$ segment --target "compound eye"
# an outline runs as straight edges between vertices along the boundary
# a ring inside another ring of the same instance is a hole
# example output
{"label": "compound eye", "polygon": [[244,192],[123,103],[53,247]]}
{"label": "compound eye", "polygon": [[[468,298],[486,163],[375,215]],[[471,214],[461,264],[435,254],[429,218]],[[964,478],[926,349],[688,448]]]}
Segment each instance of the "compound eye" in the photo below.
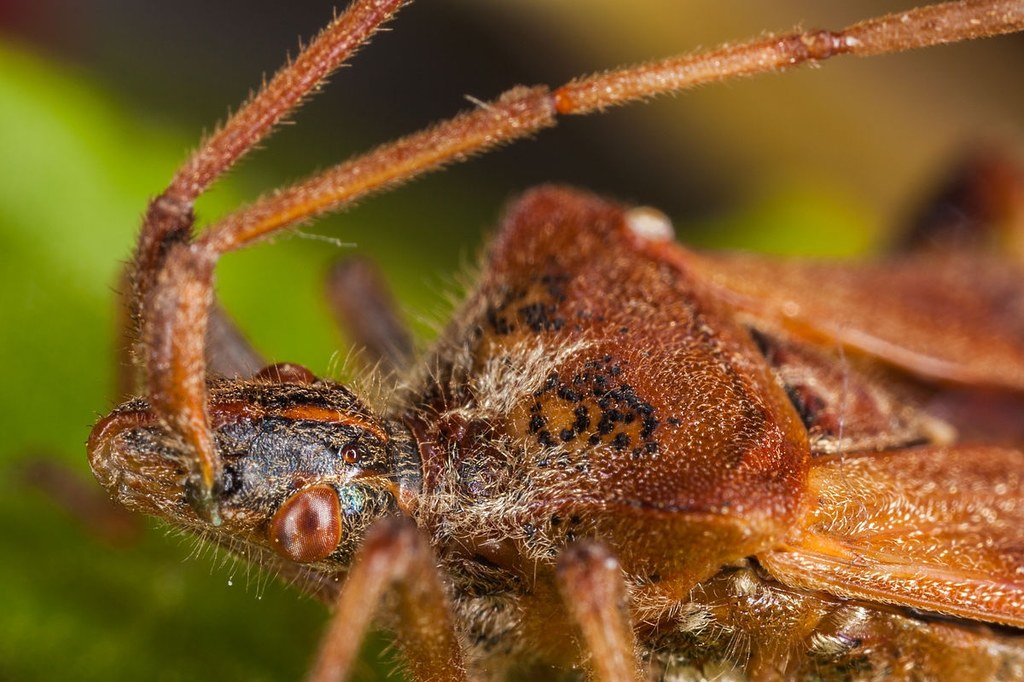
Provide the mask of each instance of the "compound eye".
{"label": "compound eye", "polygon": [[329,556],[337,547],[342,537],[341,509],[338,496],[333,487],[323,485],[306,488],[290,496],[274,515],[268,529],[268,538],[274,550],[282,556],[295,562],[306,563],[317,561]]}

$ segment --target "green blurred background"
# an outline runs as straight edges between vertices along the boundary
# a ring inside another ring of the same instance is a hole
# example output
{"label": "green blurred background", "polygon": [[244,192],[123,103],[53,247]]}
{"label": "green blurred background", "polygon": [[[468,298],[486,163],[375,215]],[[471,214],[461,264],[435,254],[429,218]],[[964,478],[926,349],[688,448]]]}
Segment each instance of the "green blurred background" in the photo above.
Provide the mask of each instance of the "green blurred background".
{"label": "green blurred background", "polygon": [[[226,0],[165,3],[118,0],[28,0],[0,3],[0,352],[5,367],[0,417],[0,679],[293,679],[303,672],[326,614],[321,607],[223,557],[189,557],[194,545],[154,523],[132,543],[107,541],[21,479],[26,461],[56,462],[89,483],[83,445],[91,423],[111,406],[114,368],[112,289],[148,197],[159,191],[197,138],[330,16],[328,3]],[[1024,159],[1024,90],[1019,87],[1024,41],[1009,38],[897,57],[843,61],[816,69],[734,83],[566,124],[529,141],[403,188],[303,231],[307,236],[326,235],[345,244],[294,236],[227,258],[219,272],[219,290],[226,305],[270,359],[299,361],[320,373],[334,371],[347,348],[319,296],[323,270],[337,256],[355,252],[378,260],[425,342],[449,309],[447,301],[506,202],[528,186],[547,181],[567,182],[666,210],[688,242],[806,254],[852,255],[877,247],[961,152],[988,143]],[[585,9],[568,0],[434,0],[413,5],[284,130],[200,204],[201,217],[211,218],[264,190],[463,108],[465,94],[487,99],[515,83],[559,83],[575,74],[799,25],[832,27],[893,8],[891,3],[740,2],[590,0]]]}

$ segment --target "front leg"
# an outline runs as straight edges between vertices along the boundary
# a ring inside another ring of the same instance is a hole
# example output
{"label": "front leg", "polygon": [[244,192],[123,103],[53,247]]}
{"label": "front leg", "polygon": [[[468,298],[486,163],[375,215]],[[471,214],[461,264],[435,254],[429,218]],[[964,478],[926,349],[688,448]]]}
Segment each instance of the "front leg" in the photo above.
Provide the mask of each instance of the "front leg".
{"label": "front leg", "polygon": [[636,654],[636,642],[628,614],[627,593],[618,561],[602,546],[595,543],[582,543],[567,548],[558,559],[557,574],[560,591],[572,619],[581,632],[583,643],[590,656],[589,663],[594,679],[603,682],[627,682],[643,678],[643,671]]}
{"label": "front leg", "polygon": [[320,646],[317,657],[308,679],[312,682],[338,682],[348,675],[382,597],[394,589],[397,640],[411,678],[420,682],[437,681],[460,682],[468,679],[450,608],[431,548],[410,520],[403,518],[387,518],[377,522],[368,533],[337,599],[335,611]]}

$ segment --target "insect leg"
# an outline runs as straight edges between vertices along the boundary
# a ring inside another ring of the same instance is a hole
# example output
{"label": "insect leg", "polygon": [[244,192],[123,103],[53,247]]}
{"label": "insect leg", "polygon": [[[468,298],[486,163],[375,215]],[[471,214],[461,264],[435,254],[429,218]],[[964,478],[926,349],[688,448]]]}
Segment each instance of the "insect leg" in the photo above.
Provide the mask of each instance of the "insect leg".
{"label": "insect leg", "polygon": [[[230,377],[250,377],[266,365],[265,361],[222,307],[215,302],[210,308],[208,329],[205,342],[207,370],[209,374]],[[124,268],[119,282],[116,317],[118,326],[116,360],[115,389],[115,402],[121,402],[139,393],[141,387],[139,381],[139,366],[135,359],[138,340],[138,331],[132,308],[131,292],[132,266],[128,265]]]}
{"label": "insect leg", "polygon": [[430,680],[459,682],[467,679],[460,646],[455,634],[452,616],[431,549],[409,519],[389,518],[377,522],[369,531],[336,602],[336,608],[322,642],[309,678],[310,682],[336,682],[345,678],[358,654],[360,645],[382,598],[389,590],[394,590],[398,612],[393,620],[405,661],[413,679],[423,682]]}
{"label": "insect leg", "polygon": [[267,364],[263,357],[251,344],[235,323],[222,307],[215,302],[211,307],[206,338],[206,359],[208,372],[218,376],[248,378],[255,374]]}
{"label": "insect leg", "polygon": [[392,295],[378,269],[369,261],[359,258],[348,258],[336,262],[329,271],[326,284],[328,301],[340,325],[346,330],[354,344],[365,351],[362,359],[364,363],[387,374],[395,375],[410,362],[413,352],[412,338],[397,309]]}
{"label": "insect leg", "polygon": [[582,543],[567,548],[560,556],[557,569],[560,591],[572,617],[581,631],[585,645],[591,656],[590,663],[596,680],[603,682],[621,682],[642,678],[642,670],[636,655],[636,644],[627,609],[627,595],[618,562],[604,547],[593,543]]}
{"label": "insect leg", "polygon": [[1024,168],[997,149],[980,149],[960,160],[918,210],[893,248],[899,252],[933,251],[964,255],[974,252],[989,252],[1005,255],[1024,265]]}

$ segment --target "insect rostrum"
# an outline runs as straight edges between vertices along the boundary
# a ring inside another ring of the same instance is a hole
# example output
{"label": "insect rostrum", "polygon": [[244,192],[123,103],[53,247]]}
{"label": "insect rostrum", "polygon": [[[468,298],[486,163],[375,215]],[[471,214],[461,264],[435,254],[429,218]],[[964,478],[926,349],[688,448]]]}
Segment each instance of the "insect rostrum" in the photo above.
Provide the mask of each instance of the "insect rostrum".
{"label": "insect rostrum", "polygon": [[[395,1],[357,2],[192,157],[148,210],[134,261],[132,299],[147,398],[128,401],[96,426],[88,444],[93,471],[119,502],[255,554],[337,605],[314,670],[317,680],[343,675],[381,597],[412,676],[426,680],[498,675],[515,666],[588,664],[598,679],[697,678],[733,672],[755,679],[926,677],[955,669],[1011,679],[1021,674],[1024,584],[1019,577],[1023,454],[1012,444],[957,444],[951,427],[909,400],[946,382],[1014,394],[1024,388],[1024,345],[1018,322],[1003,311],[1024,309],[1015,265],[974,253],[915,250],[882,266],[839,266],[698,253],[675,244],[665,220],[576,190],[543,186],[510,206],[476,285],[432,351],[400,376],[390,404],[371,406],[347,388],[290,366],[273,366],[249,378],[207,378],[214,267],[220,255],[311,217],[473,153],[553,125],[557,116],[586,112],[692,85],[851,54],[874,54],[1016,30],[1024,26],[1022,3],[953,3],[871,20],[838,32],[808,31],[584,78],[554,90],[518,87],[487,104],[266,197],[192,238],[192,201],[400,6]],[[365,341],[386,366],[403,362],[387,350],[389,336]],[[378,306],[349,314],[364,330],[389,313]],[[934,310],[970,310],[936,328]]]}

